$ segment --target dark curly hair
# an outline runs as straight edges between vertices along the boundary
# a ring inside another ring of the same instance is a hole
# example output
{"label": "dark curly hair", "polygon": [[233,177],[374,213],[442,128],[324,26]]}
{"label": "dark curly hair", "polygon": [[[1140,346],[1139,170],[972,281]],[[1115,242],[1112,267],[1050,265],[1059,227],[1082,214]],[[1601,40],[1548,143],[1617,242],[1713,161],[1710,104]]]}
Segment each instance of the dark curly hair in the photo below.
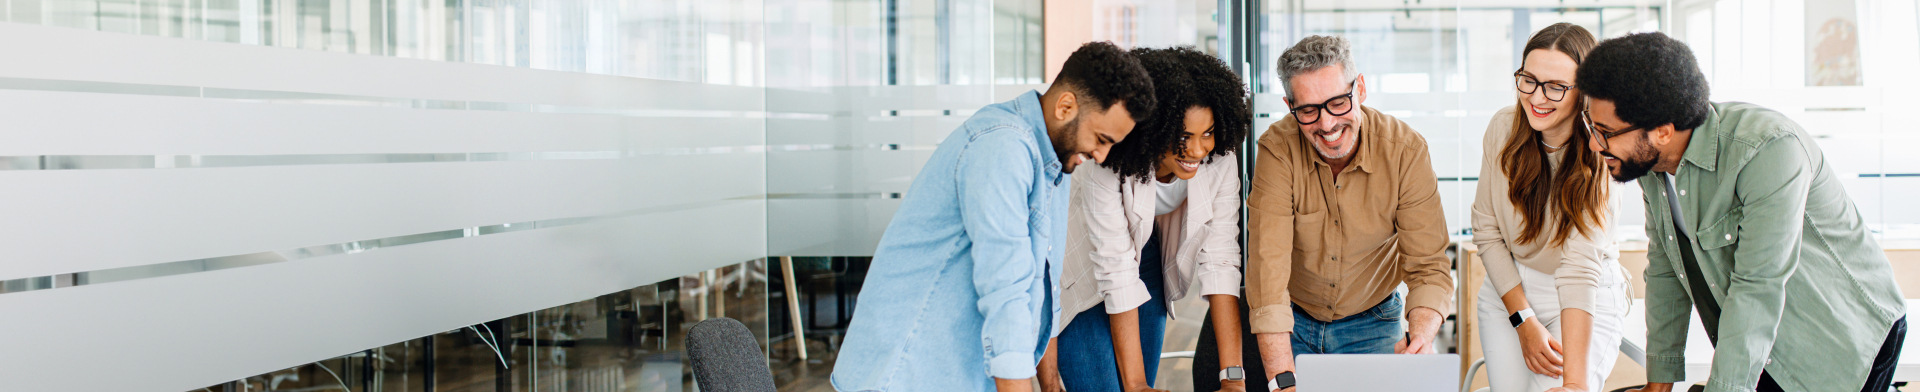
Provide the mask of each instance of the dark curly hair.
{"label": "dark curly hair", "polygon": [[1078,96],[1088,101],[1096,111],[1105,111],[1116,103],[1124,103],[1132,119],[1137,122],[1144,121],[1150,114],[1155,106],[1153,81],[1134,56],[1108,42],[1090,42],[1083,45],[1067,58],[1055,79],[1055,83],[1067,86]]}
{"label": "dark curly hair", "polygon": [[1678,130],[1691,130],[1703,124],[1709,113],[1709,86],[1690,49],[1687,45],[1662,33],[1653,32],[1633,34],[1604,41],[1594,48],[1578,69],[1576,75],[1577,88],[1589,98],[1608,100],[1615,104],[1617,117],[1633,126],[1654,127],[1670,123]]}
{"label": "dark curly hair", "polygon": [[1219,59],[1187,46],[1162,49],[1137,48],[1131,51],[1152,77],[1158,106],[1147,120],[1137,123],[1129,136],[1114,146],[1102,166],[1113,170],[1123,177],[1146,181],[1152,178],[1155,165],[1165,153],[1177,151],[1185,147],[1181,137],[1184,133],[1185,114],[1190,107],[1202,107],[1213,111],[1213,130],[1216,142],[1206,161],[1238,151],[1250,128],[1251,116],[1246,89],[1240,78]]}

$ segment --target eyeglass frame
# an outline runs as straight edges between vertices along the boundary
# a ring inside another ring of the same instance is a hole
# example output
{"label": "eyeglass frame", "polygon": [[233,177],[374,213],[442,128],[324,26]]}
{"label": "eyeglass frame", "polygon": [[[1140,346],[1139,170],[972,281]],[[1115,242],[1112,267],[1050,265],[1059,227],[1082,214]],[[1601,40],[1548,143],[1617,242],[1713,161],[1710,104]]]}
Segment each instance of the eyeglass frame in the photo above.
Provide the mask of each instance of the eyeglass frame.
{"label": "eyeglass frame", "polygon": [[1581,122],[1588,134],[1589,138],[1593,138],[1600,147],[1601,152],[1610,149],[1607,139],[1618,136],[1638,130],[1645,130],[1650,128],[1639,126],[1633,126],[1626,129],[1606,132],[1601,132],[1597,130],[1594,123],[1591,118],[1590,109],[1590,103],[1583,102],[1581,114]]}
{"label": "eyeglass frame", "polygon": [[[1560,90],[1560,97],[1556,99],[1551,95],[1551,89],[1542,95],[1550,101],[1557,102],[1563,101],[1575,87],[1574,86],[1556,82],[1544,81],[1540,81],[1538,77],[1528,74],[1522,73],[1525,71],[1516,71],[1513,75],[1516,81],[1516,91],[1521,93],[1530,95],[1540,91],[1549,84],[1565,86],[1565,90]],[[1535,88],[1531,91],[1523,88],[1522,85],[1531,85]],[[1530,83],[1521,78],[1532,79]]]}
{"label": "eyeglass frame", "polygon": [[[1355,109],[1351,106],[1345,111],[1338,113],[1333,113],[1329,110],[1328,105],[1335,100],[1344,98],[1350,100],[1354,97],[1357,92],[1357,78],[1349,82],[1349,92],[1345,94],[1333,97],[1326,100],[1319,104],[1308,104],[1290,108],[1288,112],[1293,114],[1296,122],[1303,126],[1317,123],[1323,114],[1337,117],[1351,113]],[[1303,121],[1300,110],[1309,109],[1310,108],[1316,109],[1315,119],[1311,121]]]}

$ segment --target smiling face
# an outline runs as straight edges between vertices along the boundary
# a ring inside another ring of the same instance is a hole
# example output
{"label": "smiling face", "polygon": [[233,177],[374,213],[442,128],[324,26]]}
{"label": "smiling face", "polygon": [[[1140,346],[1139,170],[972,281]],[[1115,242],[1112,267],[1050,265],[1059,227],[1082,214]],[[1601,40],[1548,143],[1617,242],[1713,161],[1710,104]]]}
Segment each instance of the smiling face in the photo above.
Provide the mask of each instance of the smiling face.
{"label": "smiling face", "polygon": [[[1516,76],[1516,95],[1532,129],[1542,131],[1568,126],[1578,112],[1579,92],[1570,90],[1575,83],[1575,76],[1578,66],[1570,56],[1557,50],[1547,49],[1535,49],[1526,55],[1523,66]],[[1534,90],[1530,94],[1523,91],[1529,89]]]}
{"label": "smiling face", "polygon": [[1157,164],[1156,178],[1164,182],[1170,181],[1175,177],[1184,180],[1192,179],[1205,159],[1214,149],[1216,141],[1213,131],[1214,121],[1212,110],[1197,105],[1187,109],[1184,115],[1183,129],[1179,133],[1178,150],[1164,152]]}
{"label": "smiling face", "polygon": [[1068,129],[1052,141],[1062,164],[1062,172],[1071,173],[1081,164],[1089,160],[1097,163],[1103,161],[1114,144],[1123,140],[1136,125],[1124,103],[1116,103],[1102,111],[1087,110],[1079,111],[1075,117],[1064,125]]}
{"label": "smiling face", "polygon": [[1355,80],[1346,80],[1342,65],[1331,65],[1294,76],[1290,82],[1294,97],[1287,99],[1288,106],[1296,108],[1305,105],[1322,104],[1333,98],[1353,93],[1345,114],[1337,116],[1332,115],[1334,110],[1320,110],[1314,123],[1301,126],[1301,131],[1315,151],[1325,158],[1331,160],[1343,160],[1349,158],[1357,146],[1360,130],[1355,125],[1362,111],[1357,108],[1365,100],[1365,87],[1364,76],[1357,76]]}
{"label": "smiling face", "polygon": [[[1652,171],[1661,158],[1660,152],[1653,144],[1647,130],[1634,128],[1618,118],[1613,101],[1596,99],[1590,101],[1587,110],[1592,126],[1592,133],[1587,146],[1602,155],[1612,177],[1618,182],[1628,182],[1643,176]],[[1604,136],[1610,133],[1616,133],[1621,130],[1630,130],[1610,137]],[[1606,143],[1604,149],[1600,141],[1603,137]]]}

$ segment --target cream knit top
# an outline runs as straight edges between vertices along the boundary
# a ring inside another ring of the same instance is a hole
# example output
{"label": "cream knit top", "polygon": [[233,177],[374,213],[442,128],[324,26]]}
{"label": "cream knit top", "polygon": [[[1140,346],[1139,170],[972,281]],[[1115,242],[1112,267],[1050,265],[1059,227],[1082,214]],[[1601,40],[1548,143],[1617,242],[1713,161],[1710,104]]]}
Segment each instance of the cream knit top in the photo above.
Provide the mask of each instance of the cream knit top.
{"label": "cream knit top", "polygon": [[[1562,309],[1581,309],[1593,314],[1599,286],[1616,282],[1601,282],[1605,269],[1618,269],[1618,247],[1612,236],[1615,229],[1615,207],[1611,201],[1607,202],[1601,221],[1603,228],[1569,236],[1561,247],[1549,247],[1550,239],[1555,231],[1551,224],[1544,227],[1547,231],[1530,243],[1521,244],[1515,241],[1523,227],[1523,216],[1509,198],[1509,180],[1502,171],[1500,155],[1512,130],[1515,107],[1510,106],[1499,111],[1493,118],[1484,137],[1483,161],[1472,209],[1473,239],[1488,276],[1499,294],[1504,294],[1521,284],[1519,266],[1553,275]],[[1556,170],[1563,160],[1568,148],[1586,148],[1586,146],[1566,146],[1548,155],[1550,163]],[[1549,209],[1549,219],[1561,219]]]}

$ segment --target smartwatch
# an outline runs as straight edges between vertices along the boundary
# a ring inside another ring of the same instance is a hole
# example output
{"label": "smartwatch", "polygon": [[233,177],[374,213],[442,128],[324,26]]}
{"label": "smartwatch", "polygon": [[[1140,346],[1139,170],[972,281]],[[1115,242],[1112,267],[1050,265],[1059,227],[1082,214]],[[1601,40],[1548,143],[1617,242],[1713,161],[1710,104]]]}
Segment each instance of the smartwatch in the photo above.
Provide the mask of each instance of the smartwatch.
{"label": "smartwatch", "polygon": [[1509,316],[1509,320],[1512,326],[1516,328],[1523,324],[1525,320],[1534,317],[1535,313],[1530,308],[1526,308],[1513,313]]}
{"label": "smartwatch", "polygon": [[1283,389],[1296,386],[1296,384],[1293,372],[1287,371],[1275,375],[1270,381],[1268,385],[1270,391],[1279,391]]}
{"label": "smartwatch", "polygon": [[1220,373],[1220,380],[1225,381],[1245,381],[1245,371],[1243,367],[1237,366],[1223,368]]}

